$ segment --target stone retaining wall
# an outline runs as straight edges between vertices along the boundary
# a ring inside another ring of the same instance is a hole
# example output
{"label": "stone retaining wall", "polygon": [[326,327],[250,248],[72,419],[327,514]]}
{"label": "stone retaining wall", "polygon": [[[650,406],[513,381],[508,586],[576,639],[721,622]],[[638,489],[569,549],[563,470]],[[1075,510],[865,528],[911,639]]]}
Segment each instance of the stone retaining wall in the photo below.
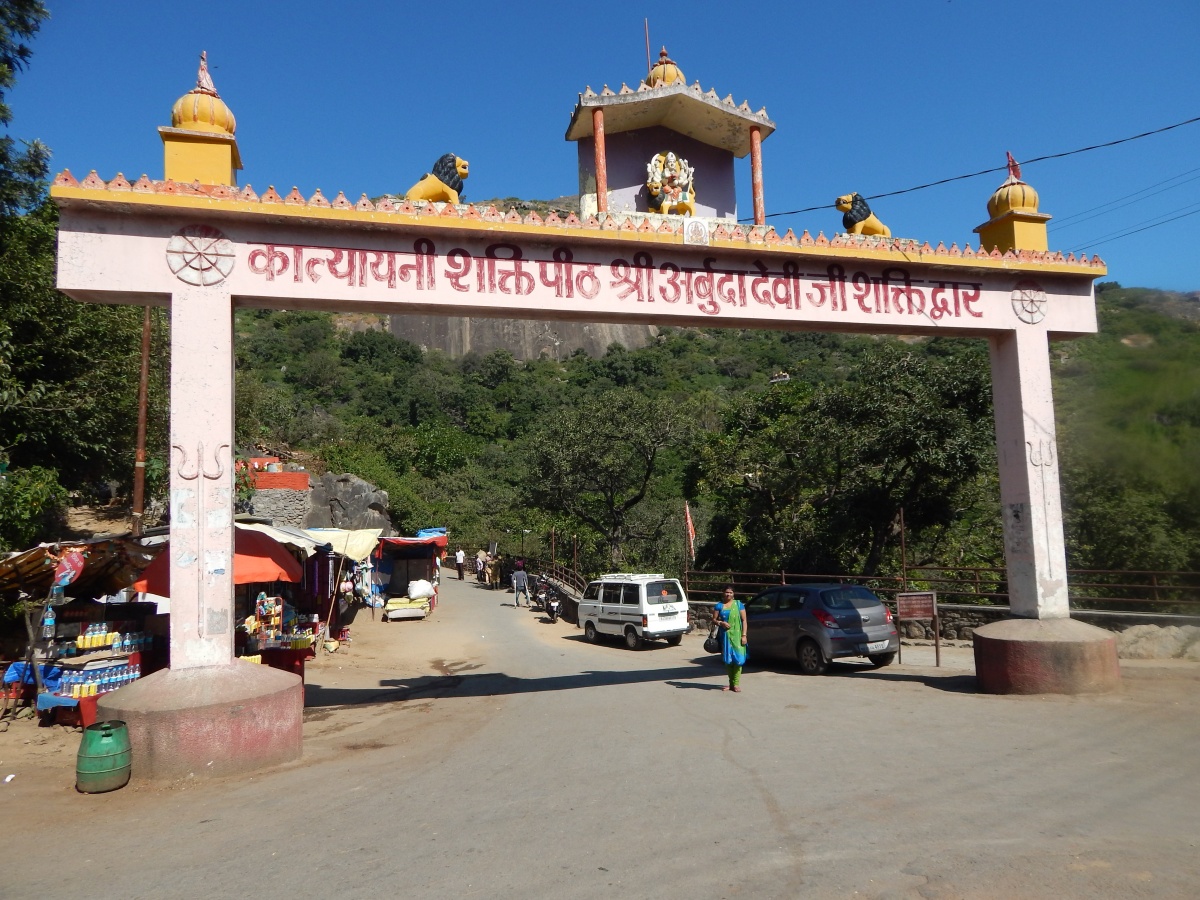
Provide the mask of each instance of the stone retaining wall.
{"label": "stone retaining wall", "polygon": [[[1200,661],[1200,627],[1186,622],[1172,625],[1166,618],[1134,613],[1124,614],[1075,612],[1071,617],[1117,633],[1118,657],[1129,659],[1187,659]],[[971,606],[939,604],[940,636],[943,641],[953,641],[958,646],[972,646],[975,629],[991,622],[1009,618],[1009,608],[1005,606]],[[903,622],[898,629],[903,640],[916,642],[933,642],[934,634],[931,622]],[[711,628],[712,604],[691,603],[690,615],[695,630]],[[1160,621],[1146,622],[1156,618]]]}

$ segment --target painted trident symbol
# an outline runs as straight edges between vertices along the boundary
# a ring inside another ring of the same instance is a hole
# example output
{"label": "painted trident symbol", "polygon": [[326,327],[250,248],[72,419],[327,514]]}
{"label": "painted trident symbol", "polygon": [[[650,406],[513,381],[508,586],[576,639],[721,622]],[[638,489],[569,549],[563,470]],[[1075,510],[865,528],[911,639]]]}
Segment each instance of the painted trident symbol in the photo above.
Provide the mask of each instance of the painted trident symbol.
{"label": "painted trident symbol", "polygon": [[222,450],[230,448],[230,444],[224,443],[218,445],[212,456],[216,467],[216,472],[210,472],[204,459],[204,443],[200,441],[197,445],[196,459],[189,469],[188,465],[189,457],[187,451],[182,445],[174,444],[172,449],[179,450],[180,460],[176,471],[180,478],[186,481],[193,481],[202,475],[206,480],[219,480],[224,474],[222,458]]}
{"label": "painted trident symbol", "polygon": [[1037,467],[1047,467],[1053,465],[1055,458],[1055,448],[1053,440],[1042,439],[1036,442],[1036,447],[1034,441],[1026,441],[1027,445],[1030,465]]}

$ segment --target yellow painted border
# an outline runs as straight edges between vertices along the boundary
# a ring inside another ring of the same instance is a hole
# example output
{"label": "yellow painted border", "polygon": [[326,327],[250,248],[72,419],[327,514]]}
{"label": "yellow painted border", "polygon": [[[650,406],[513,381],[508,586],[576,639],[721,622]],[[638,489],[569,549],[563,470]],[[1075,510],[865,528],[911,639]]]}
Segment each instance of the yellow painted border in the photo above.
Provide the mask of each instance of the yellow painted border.
{"label": "yellow painted border", "polygon": [[[617,228],[546,225],[467,219],[459,215],[387,212],[322,207],[283,202],[255,202],[238,199],[217,199],[191,194],[168,194],[128,189],[113,190],[54,185],[49,194],[60,206],[120,212],[123,208],[151,214],[200,213],[221,218],[248,218],[284,221],[298,225],[337,226],[368,225],[387,229],[444,231],[471,234],[504,234],[508,236],[602,244],[613,243],[671,247],[699,252],[704,245],[684,244],[680,234],[662,234]],[[1106,265],[1038,261],[1010,258],[952,256],[944,253],[856,247],[802,246],[754,240],[711,240],[708,249],[777,256],[847,260],[865,260],[883,263],[924,265],[944,268],[1058,274],[1095,279],[1108,274]]]}

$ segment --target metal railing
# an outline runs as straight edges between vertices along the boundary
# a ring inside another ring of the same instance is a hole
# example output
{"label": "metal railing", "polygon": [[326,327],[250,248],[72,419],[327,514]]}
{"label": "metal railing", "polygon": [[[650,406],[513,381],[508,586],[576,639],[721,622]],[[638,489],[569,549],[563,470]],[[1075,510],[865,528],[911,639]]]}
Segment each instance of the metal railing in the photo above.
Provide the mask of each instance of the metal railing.
{"label": "metal railing", "polygon": [[[712,572],[689,570],[684,573],[684,585],[690,599],[696,602],[715,602],[727,584],[732,584],[739,593],[752,594],[770,585],[812,582],[837,582],[861,584],[887,599],[904,590],[935,590],[942,602],[986,606],[1008,605],[1007,574],[1004,569],[991,567],[922,567],[908,567],[901,575],[800,574],[784,572]],[[1079,611],[1153,613],[1200,616],[1200,572],[1072,569],[1068,571],[1068,590],[1071,609]]]}
{"label": "metal railing", "polygon": [[527,562],[527,571],[540,576],[544,575],[557,582],[559,586],[578,595],[582,594],[588,583],[587,579],[564,563],[552,562],[535,558]]}

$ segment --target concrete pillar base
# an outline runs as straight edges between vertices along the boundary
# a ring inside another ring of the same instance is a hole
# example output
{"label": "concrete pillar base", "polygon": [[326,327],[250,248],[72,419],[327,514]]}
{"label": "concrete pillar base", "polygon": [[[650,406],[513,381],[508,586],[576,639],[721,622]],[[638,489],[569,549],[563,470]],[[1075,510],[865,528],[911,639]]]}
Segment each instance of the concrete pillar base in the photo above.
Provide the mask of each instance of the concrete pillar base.
{"label": "concrete pillar base", "polygon": [[1048,693],[1068,694],[1112,692],[1118,688],[1120,678],[1115,634],[1069,618],[1047,619],[1011,619],[993,622],[974,631],[974,652],[977,677],[981,691],[998,694],[1025,694]]}
{"label": "concrete pillar base", "polygon": [[98,720],[123,720],[128,726],[133,777],[156,779],[217,776],[250,772],[299,758],[302,748],[303,685],[298,675],[234,659],[230,665],[159,671],[103,697],[97,704]]}

